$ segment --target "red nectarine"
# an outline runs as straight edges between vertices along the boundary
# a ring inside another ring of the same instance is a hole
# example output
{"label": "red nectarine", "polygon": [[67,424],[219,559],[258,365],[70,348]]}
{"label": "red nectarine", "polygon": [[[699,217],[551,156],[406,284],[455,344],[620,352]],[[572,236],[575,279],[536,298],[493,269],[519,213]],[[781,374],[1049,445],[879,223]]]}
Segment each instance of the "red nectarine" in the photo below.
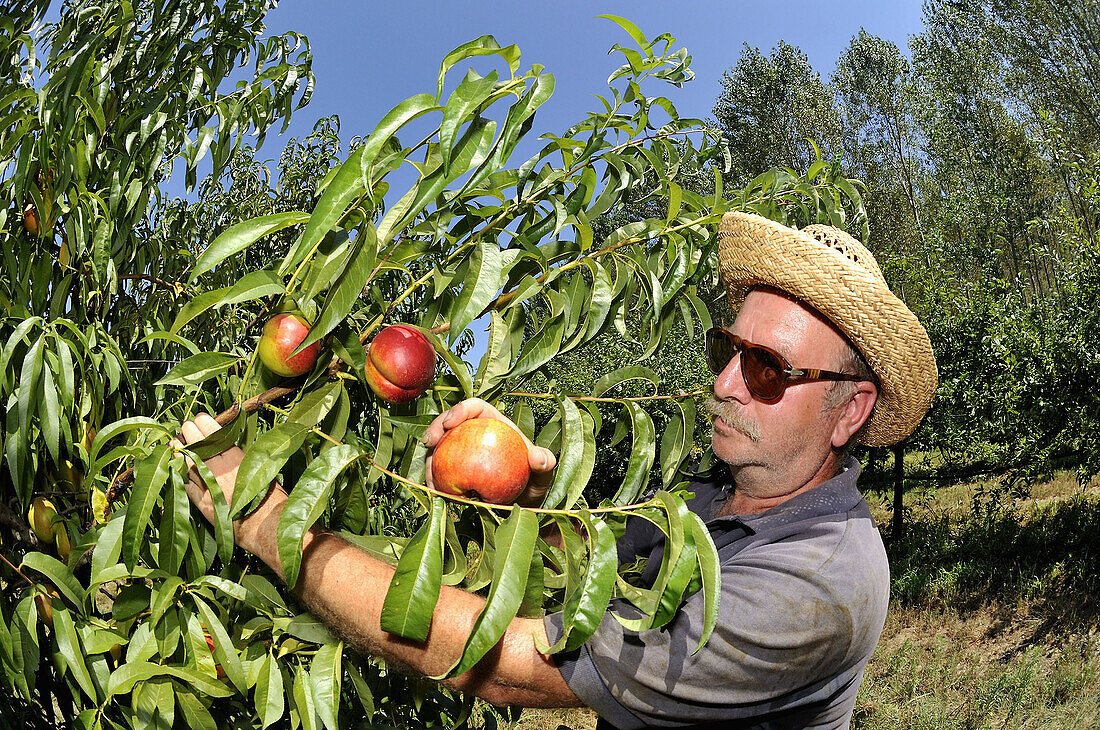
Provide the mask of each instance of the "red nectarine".
{"label": "red nectarine", "polygon": [[500,504],[511,504],[526,487],[530,475],[529,460],[526,442],[516,430],[504,422],[489,418],[475,418],[463,422],[445,433],[432,454],[432,476],[437,489],[451,494],[476,496],[484,501]]}
{"label": "red nectarine", "polygon": [[267,368],[278,375],[285,377],[295,377],[309,372],[315,364],[321,347],[319,342],[315,342],[294,356],[290,356],[308,334],[310,327],[309,323],[300,315],[288,313],[280,313],[271,318],[265,325],[257,349],[260,359]]}
{"label": "red nectarine", "polygon": [[386,327],[377,334],[368,346],[366,364],[367,382],[378,397],[392,403],[405,403],[423,394],[435,379],[436,355],[434,347],[423,333],[411,326],[400,324]]}

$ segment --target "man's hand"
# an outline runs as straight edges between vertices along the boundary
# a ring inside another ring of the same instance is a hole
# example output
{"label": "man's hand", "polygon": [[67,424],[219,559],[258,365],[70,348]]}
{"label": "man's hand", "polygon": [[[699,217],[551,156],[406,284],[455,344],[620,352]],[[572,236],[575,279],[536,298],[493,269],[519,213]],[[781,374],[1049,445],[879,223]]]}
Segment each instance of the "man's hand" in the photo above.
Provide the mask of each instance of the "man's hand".
{"label": "man's hand", "polygon": [[[246,550],[266,560],[267,558],[259,552],[264,541],[257,539],[256,526],[263,523],[273,507],[280,507],[286,499],[286,494],[278,484],[273,484],[270,492],[261,507],[247,517],[234,521],[235,542]],[[236,476],[245,453],[237,446],[233,446],[218,454],[207,459],[205,463],[215,478],[228,504],[232,505]],[[220,429],[221,425],[206,413],[200,413],[191,421],[183,422],[179,436],[169,443],[174,448],[180,448],[200,440]],[[215,514],[211,495],[195,468],[192,460],[188,457],[189,479],[185,486],[190,499],[212,525],[215,520]]]}
{"label": "man's hand", "polygon": [[[425,431],[421,441],[430,449],[434,449],[447,431],[455,427],[464,421],[475,418],[492,418],[506,423],[522,436],[527,446],[531,476],[528,486],[516,501],[523,506],[540,506],[552,482],[557,459],[550,450],[534,445],[513,422],[488,403],[480,399],[475,398],[463,401],[436,418]],[[431,464],[432,456],[427,457],[425,473],[428,486],[434,489]]]}

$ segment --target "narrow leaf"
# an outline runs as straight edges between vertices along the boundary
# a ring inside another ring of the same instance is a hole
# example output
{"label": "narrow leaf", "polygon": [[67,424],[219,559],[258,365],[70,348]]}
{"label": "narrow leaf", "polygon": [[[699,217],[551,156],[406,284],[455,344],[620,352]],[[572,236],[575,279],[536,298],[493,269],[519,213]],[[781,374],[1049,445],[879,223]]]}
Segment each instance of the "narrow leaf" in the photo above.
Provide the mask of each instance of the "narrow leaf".
{"label": "narrow leaf", "polygon": [[288,588],[292,588],[296,585],[302,557],[302,541],[305,535],[329,505],[337,478],[346,468],[360,457],[358,450],[346,444],[339,444],[326,449],[307,466],[287,499],[280,517],[277,530],[277,543],[280,561]]}
{"label": "narrow leaf", "polygon": [[264,236],[291,226],[303,223],[310,219],[310,214],[297,211],[270,214],[247,220],[230,227],[217,237],[198,257],[189,281],[194,282],[200,275],[213,268],[229,257],[244,250]]}
{"label": "narrow leaf", "polygon": [[299,423],[285,422],[274,427],[260,435],[247,449],[240,465],[231,510],[231,517],[235,519],[242,515],[253,500],[267,493],[275,479],[290,456],[300,448],[309,432],[309,427]]}
{"label": "narrow leaf", "polygon": [[432,617],[441,589],[445,532],[446,500],[432,497],[432,507],[429,519],[424,522],[402,552],[385,598],[380,618],[381,627],[384,631],[417,641],[424,641],[427,637]]}
{"label": "narrow leaf", "polygon": [[156,445],[148,456],[138,461],[135,467],[134,485],[127,507],[123,530],[123,543],[122,556],[128,569],[133,570],[137,564],[142,546],[145,541],[145,533],[158,497],[169,476],[169,469],[172,453],[166,444]]}

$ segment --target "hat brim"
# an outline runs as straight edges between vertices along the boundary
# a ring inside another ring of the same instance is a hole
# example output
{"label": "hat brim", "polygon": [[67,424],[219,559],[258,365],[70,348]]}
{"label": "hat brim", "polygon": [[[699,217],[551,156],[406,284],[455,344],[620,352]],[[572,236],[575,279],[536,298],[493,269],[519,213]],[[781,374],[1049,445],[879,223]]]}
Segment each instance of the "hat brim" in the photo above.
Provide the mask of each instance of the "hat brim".
{"label": "hat brim", "polygon": [[928,335],[912,311],[890,291],[870,253],[853,239],[854,246],[832,247],[810,234],[753,214],[733,212],[724,215],[719,228],[718,254],[720,274],[735,310],[752,287],[767,286],[783,290],[809,305],[831,320],[855,345],[879,380],[879,396],[870,420],[857,436],[857,441],[869,446],[887,446],[901,441],[913,432],[930,406],[938,378],[935,358]]}

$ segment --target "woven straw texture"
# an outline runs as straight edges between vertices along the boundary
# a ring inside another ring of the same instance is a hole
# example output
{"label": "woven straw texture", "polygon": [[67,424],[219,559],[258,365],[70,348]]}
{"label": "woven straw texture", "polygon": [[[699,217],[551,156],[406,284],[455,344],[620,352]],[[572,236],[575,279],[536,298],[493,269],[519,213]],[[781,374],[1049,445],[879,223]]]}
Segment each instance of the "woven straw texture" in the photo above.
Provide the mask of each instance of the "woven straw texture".
{"label": "woven straw texture", "polygon": [[928,335],[913,313],[889,289],[872,254],[854,238],[832,226],[813,225],[799,231],[754,214],[732,212],[724,215],[719,230],[718,256],[721,276],[735,310],[751,287],[765,285],[784,290],[815,308],[836,324],[858,348],[879,380],[879,397],[868,424],[856,439],[867,446],[884,446],[897,443],[912,433],[930,406],[938,379],[934,355]]}

